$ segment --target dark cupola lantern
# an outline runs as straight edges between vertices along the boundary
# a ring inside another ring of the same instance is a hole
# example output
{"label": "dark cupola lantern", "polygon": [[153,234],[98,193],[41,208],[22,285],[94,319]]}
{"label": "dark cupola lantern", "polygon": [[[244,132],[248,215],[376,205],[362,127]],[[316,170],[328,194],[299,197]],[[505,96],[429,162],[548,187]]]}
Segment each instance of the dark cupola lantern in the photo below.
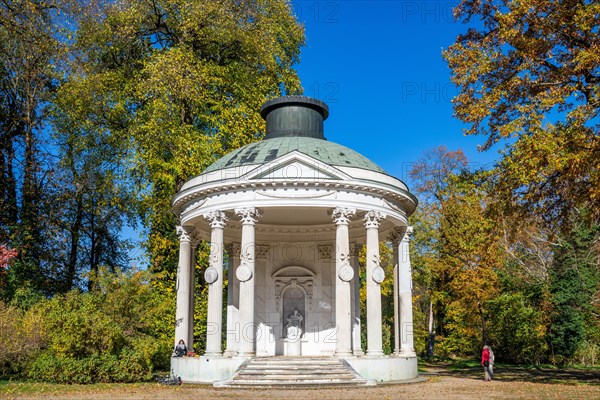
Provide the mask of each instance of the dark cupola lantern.
{"label": "dark cupola lantern", "polygon": [[260,111],[262,116],[266,122],[266,135],[264,139],[270,139],[282,137],[306,137],[320,139],[325,139],[324,135],[323,122],[328,117],[329,113],[328,106],[322,101],[304,96],[286,96],[267,101],[262,107]]}

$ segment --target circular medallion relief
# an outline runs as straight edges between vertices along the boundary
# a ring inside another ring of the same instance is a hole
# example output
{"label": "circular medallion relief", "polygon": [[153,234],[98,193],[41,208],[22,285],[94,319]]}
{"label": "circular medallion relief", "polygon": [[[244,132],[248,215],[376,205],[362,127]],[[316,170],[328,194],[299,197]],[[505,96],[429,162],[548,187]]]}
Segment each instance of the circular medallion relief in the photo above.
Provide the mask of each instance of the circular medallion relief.
{"label": "circular medallion relief", "polygon": [[377,283],[382,283],[385,277],[385,273],[383,269],[379,266],[375,268],[374,267],[372,274],[372,279]]}
{"label": "circular medallion relief", "polygon": [[354,271],[352,267],[348,264],[347,263],[343,265],[342,265],[339,270],[338,275],[341,280],[348,282],[352,280],[354,276]]}
{"label": "circular medallion relief", "polygon": [[205,281],[210,284],[214,283],[218,278],[218,274],[217,270],[213,267],[210,267],[205,270],[204,275]]}
{"label": "circular medallion relief", "polygon": [[252,272],[250,268],[246,265],[241,265],[237,268],[236,273],[236,277],[242,282],[248,281],[252,276]]}

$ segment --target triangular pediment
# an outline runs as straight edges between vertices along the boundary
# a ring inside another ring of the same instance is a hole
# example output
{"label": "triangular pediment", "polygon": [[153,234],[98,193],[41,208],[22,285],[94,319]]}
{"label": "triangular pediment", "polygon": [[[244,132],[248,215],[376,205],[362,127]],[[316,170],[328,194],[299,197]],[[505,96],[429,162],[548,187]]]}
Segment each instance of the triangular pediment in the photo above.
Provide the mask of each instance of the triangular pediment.
{"label": "triangular pediment", "polygon": [[347,175],[338,169],[302,153],[294,151],[259,167],[249,172],[246,176],[247,179],[254,180],[301,180],[305,179],[324,180],[342,180],[350,178]]}

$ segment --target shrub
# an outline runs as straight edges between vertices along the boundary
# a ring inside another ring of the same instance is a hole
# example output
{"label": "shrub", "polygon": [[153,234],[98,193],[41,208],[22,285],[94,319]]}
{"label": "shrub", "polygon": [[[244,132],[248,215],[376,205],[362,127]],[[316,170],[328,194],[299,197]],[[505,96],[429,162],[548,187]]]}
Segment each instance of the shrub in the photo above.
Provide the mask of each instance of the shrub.
{"label": "shrub", "polygon": [[10,306],[0,301],[0,376],[5,377],[18,373],[31,358],[37,356],[41,348],[45,345],[46,339],[45,332],[40,323],[42,315],[34,311],[25,312],[14,306]]}
{"label": "shrub", "polygon": [[84,293],[73,291],[39,303],[31,309],[33,315],[43,315],[43,328],[48,347],[29,361],[26,376],[31,379],[60,383],[128,382],[150,380],[154,369],[168,366],[171,350],[171,337],[162,332],[163,320],[171,320],[173,316],[172,305],[150,286],[147,272],[111,273],[102,270],[98,276],[94,291]]}

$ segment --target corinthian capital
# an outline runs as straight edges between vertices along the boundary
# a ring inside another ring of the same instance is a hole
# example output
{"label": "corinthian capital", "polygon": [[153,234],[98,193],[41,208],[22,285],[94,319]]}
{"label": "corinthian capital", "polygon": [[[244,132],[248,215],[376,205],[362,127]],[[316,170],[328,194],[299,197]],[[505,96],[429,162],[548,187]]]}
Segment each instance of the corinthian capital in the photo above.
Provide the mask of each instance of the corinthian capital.
{"label": "corinthian capital", "polygon": [[193,235],[194,227],[177,225],[176,227],[176,231],[177,235],[178,236],[180,241],[185,241],[190,242],[194,239]]}
{"label": "corinthian capital", "polygon": [[210,222],[211,229],[212,228],[224,228],[226,223],[228,219],[224,212],[218,210],[216,211],[212,211],[203,215],[203,216],[206,220]]}
{"label": "corinthian capital", "polygon": [[332,217],[336,225],[347,225],[356,212],[355,208],[337,207],[331,211]]}
{"label": "corinthian capital", "polygon": [[244,224],[255,224],[261,216],[260,209],[253,207],[246,207],[242,208],[235,209],[235,213],[240,217],[240,221]]}
{"label": "corinthian capital", "polygon": [[402,237],[402,241],[408,242],[412,239],[413,231],[413,226],[408,226],[406,230],[406,232],[403,238]]}
{"label": "corinthian capital", "polygon": [[376,211],[370,210],[372,211],[368,211],[364,217],[365,227],[368,228],[378,228],[382,219],[385,219],[385,215],[383,213]]}

